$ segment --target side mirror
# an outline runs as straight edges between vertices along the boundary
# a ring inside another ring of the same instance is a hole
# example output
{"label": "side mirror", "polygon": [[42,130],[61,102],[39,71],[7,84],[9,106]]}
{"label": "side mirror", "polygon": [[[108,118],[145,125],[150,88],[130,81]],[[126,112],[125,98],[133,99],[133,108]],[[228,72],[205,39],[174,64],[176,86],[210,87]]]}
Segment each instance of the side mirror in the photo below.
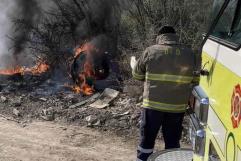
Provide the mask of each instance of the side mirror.
{"label": "side mirror", "polygon": [[194,71],[194,75],[198,75],[197,76],[199,75],[204,76],[209,76],[210,72],[206,69],[202,69],[199,71]]}

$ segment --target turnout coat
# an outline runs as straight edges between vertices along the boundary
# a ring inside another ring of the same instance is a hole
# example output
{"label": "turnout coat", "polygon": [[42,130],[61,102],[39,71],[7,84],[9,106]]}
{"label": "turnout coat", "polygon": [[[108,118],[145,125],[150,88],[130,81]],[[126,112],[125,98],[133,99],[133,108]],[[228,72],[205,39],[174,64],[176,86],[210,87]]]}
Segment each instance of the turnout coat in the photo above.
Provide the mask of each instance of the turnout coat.
{"label": "turnout coat", "polygon": [[191,49],[179,43],[177,34],[164,34],[157,37],[157,44],[147,48],[143,54],[141,55],[134,68],[132,72],[134,78],[138,80],[144,81],[143,107],[165,112],[178,113],[185,112],[192,89],[193,85],[199,82],[199,77],[194,76],[194,72],[196,68],[195,56]]}

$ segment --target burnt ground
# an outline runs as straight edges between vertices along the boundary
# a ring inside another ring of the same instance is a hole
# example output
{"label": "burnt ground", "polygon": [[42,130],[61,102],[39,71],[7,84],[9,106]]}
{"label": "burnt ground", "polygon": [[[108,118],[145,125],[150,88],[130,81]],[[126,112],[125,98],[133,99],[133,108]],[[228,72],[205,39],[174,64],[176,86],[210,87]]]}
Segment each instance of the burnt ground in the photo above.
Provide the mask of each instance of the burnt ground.
{"label": "burnt ground", "polygon": [[21,122],[31,122],[32,120],[36,120],[59,121],[82,126],[87,126],[91,128],[95,128],[104,131],[114,132],[119,135],[125,136],[129,135],[132,136],[136,136],[136,133],[138,125],[138,121],[140,113],[140,110],[138,106],[138,102],[136,98],[132,98],[125,93],[122,92],[111,104],[110,106],[104,109],[100,109],[92,108],[88,106],[91,102],[89,102],[84,105],[72,108],[70,107],[89,98],[91,96],[81,96],[80,94],[76,94],[69,90],[64,87],[57,91],[53,92],[51,83],[47,84],[41,85],[26,84],[26,82],[17,82],[11,81],[7,83],[9,84],[2,85],[2,89],[0,95],[0,113],[4,115],[12,118]]}
{"label": "burnt ground", "polygon": [[[87,106],[92,102],[89,102],[84,105],[76,107],[72,106],[89,98],[91,96],[82,96],[78,94],[75,94],[71,91],[67,89],[62,85],[57,85],[49,80],[41,84],[37,80],[28,82],[24,81],[20,82],[12,81],[5,81],[1,84],[0,91],[0,114],[7,119],[18,123],[24,127],[30,123],[37,120],[49,121],[65,123],[71,125],[76,125],[82,127],[86,127],[97,130],[104,133],[116,135],[122,138],[137,140],[139,133],[138,129],[141,110],[141,84],[131,81],[125,81],[122,89],[118,97],[107,107],[103,109],[98,109]],[[189,144],[188,137],[188,119],[185,119],[184,124],[184,128],[182,140],[182,144]],[[162,139],[161,136],[158,138]]]}

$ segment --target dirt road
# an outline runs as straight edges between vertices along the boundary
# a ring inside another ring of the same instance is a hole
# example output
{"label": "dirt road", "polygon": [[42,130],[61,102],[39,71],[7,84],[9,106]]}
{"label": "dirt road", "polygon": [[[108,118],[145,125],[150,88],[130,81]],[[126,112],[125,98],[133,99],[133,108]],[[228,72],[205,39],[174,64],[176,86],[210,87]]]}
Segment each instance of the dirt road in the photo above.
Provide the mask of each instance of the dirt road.
{"label": "dirt road", "polygon": [[71,126],[67,126],[54,123],[50,122],[34,122],[30,124],[23,128],[18,124],[4,119],[0,117],[0,161],[133,161],[135,157],[135,143],[126,141],[120,138],[115,137],[100,133],[87,128]]}

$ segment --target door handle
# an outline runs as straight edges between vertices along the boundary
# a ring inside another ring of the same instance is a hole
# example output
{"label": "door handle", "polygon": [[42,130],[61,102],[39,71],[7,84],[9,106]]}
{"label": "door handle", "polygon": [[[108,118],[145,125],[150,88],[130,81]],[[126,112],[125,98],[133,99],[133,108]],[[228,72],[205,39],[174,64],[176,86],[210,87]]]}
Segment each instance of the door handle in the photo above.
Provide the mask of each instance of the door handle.
{"label": "door handle", "polygon": [[203,76],[209,76],[210,72],[206,69],[201,69],[200,71],[200,75]]}

